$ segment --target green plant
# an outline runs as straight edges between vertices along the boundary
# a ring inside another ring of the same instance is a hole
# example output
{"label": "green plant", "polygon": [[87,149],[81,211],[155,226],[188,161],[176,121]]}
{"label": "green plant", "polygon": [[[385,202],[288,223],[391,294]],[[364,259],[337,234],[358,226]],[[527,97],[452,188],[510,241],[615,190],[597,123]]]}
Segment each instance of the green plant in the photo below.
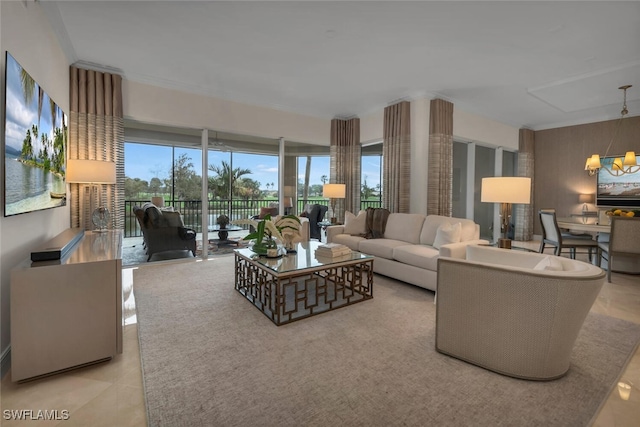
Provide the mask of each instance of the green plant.
{"label": "green plant", "polygon": [[241,225],[250,225],[254,227],[254,231],[243,238],[243,240],[255,240],[255,243],[259,245],[265,240],[275,240],[284,243],[286,239],[282,235],[290,236],[293,233],[299,233],[300,220],[294,215],[285,215],[281,217],[275,223],[272,219],[271,215],[266,215],[262,220],[256,220],[246,219],[233,221],[234,224]]}

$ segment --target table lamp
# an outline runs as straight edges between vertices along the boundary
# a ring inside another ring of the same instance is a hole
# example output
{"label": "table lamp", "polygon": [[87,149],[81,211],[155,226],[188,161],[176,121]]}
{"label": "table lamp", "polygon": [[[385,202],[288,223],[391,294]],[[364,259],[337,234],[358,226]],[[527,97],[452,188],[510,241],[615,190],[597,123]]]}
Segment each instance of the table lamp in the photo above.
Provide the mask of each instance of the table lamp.
{"label": "table lamp", "polygon": [[583,203],[582,210],[583,214],[589,211],[588,204],[590,204],[594,203],[595,199],[595,195],[593,194],[579,194],[579,203]]}
{"label": "table lamp", "polygon": [[511,241],[508,237],[508,233],[512,214],[512,204],[516,203],[523,204],[530,204],[531,190],[531,179],[527,177],[488,177],[482,179],[481,196],[481,202],[496,203],[500,203],[501,231],[503,237],[499,239],[498,246],[502,248],[511,248]]}
{"label": "table lamp", "polygon": [[292,197],[284,197],[283,200],[284,214],[287,215],[291,214],[291,209],[293,206],[293,202]]}
{"label": "table lamp", "polygon": [[[77,159],[70,159],[67,161],[66,174],[66,181],[70,183],[88,184],[85,188],[85,199],[82,203],[86,203],[86,197],[89,196],[89,203],[92,221],[98,232],[105,232],[109,221],[109,210],[101,204],[101,195],[97,185],[104,184],[116,184],[116,166],[114,162],[93,160]],[[94,204],[95,193],[98,192],[98,203]],[[83,216],[83,223],[86,227],[88,220]],[[84,207],[80,211],[85,212]],[[93,208],[97,205],[97,208]]]}
{"label": "table lamp", "polygon": [[346,184],[323,184],[323,198],[329,198],[332,212],[331,223],[334,224],[337,222],[336,213],[336,205],[337,199],[344,199],[346,196]]}

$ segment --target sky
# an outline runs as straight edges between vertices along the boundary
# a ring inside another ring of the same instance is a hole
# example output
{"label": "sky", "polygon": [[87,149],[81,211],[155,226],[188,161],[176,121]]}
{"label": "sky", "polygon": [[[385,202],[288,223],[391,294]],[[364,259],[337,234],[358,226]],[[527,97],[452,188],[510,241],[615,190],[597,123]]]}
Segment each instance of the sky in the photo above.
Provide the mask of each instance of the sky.
{"label": "sky", "polygon": [[[24,99],[20,77],[22,68],[12,56],[7,53],[6,72],[6,103],[5,144],[21,152],[24,137],[25,139],[27,129],[31,128],[32,124],[38,124],[38,88],[37,81],[34,91],[34,95],[30,101],[26,104]],[[41,110],[39,132],[48,134],[50,142],[53,140],[53,132],[49,96],[45,92]],[[57,127],[61,127],[63,111],[59,108],[56,108],[57,117],[56,122]],[[40,143],[39,136],[36,141],[31,139],[36,155],[42,147]]]}
{"label": "sky", "polygon": [[[172,147],[130,143],[125,143],[125,175],[130,178],[139,178],[148,182],[154,177],[165,178],[169,176],[169,172],[172,162]],[[278,179],[278,156],[233,153],[233,169],[238,167],[250,169],[252,173],[244,176],[259,181],[261,190],[274,189],[266,185],[273,183],[277,189]],[[324,175],[329,176],[329,166],[330,160],[328,156],[312,157],[310,185],[322,184],[321,177]],[[370,187],[375,187],[379,182],[379,157],[372,159],[365,155],[362,166],[362,176],[367,176],[367,182]],[[187,149],[176,147],[175,152],[176,159],[184,152],[190,157],[197,175],[202,176],[202,163],[200,149]],[[222,160],[229,162],[230,152],[209,151],[209,164],[221,164]],[[304,166],[299,166],[299,173],[298,180],[304,180]]]}

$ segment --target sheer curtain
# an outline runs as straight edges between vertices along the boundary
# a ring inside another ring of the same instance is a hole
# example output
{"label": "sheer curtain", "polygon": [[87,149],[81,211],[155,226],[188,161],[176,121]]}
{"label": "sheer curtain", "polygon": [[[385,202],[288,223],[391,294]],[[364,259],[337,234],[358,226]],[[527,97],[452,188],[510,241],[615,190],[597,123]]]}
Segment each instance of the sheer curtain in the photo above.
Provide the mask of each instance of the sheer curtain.
{"label": "sheer curtain", "polygon": [[[69,158],[94,160],[111,161],[116,163],[116,185],[100,185],[99,189],[102,205],[108,208],[111,214],[110,228],[124,229],[124,127],[122,101],[122,76],[83,69],[70,66],[70,105],[69,128]],[[87,227],[80,223],[82,218],[89,218],[88,206],[84,206],[80,201],[81,193],[80,188],[81,184],[70,184],[71,206],[71,227]]]}
{"label": "sheer curtain", "polygon": [[519,136],[518,169],[518,176],[531,178],[531,202],[527,205],[519,204],[515,205],[516,215],[516,220],[514,238],[520,241],[527,241],[533,239],[533,230],[535,218],[533,201],[534,193],[534,156],[535,134],[533,130],[527,129],[519,129]]}
{"label": "sheer curtain", "polygon": [[383,188],[382,201],[383,207],[394,213],[408,213],[410,208],[410,145],[411,141],[410,128],[410,104],[407,100],[384,108],[383,139]]}
{"label": "sheer curtain", "polygon": [[453,103],[440,99],[433,99],[430,104],[429,147],[427,201],[427,215],[452,216],[452,193],[453,171]]}
{"label": "sheer curtain", "polygon": [[337,214],[335,215],[340,221],[344,221],[344,214],[345,210],[357,214],[360,209],[360,192],[361,158],[360,133],[360,118],[354,118],[349,120],[335,119],[331,120],[330,173],[330,183],[342,183],[346,184],[346,192],[344,200],[337,200],[336,207]]}

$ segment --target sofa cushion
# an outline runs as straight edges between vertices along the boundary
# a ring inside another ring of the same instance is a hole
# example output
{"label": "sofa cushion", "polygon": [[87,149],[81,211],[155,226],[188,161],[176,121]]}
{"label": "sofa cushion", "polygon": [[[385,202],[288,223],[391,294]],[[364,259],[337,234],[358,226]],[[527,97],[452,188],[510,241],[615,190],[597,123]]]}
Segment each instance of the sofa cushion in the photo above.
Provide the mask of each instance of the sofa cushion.
{"label": "sofa cushion", "polygon": [[392,260],[393,258],[393,252],[396,247],[408,245],[405,241],[383,238],[381,239],[365,239],[359,242],[358,250],[363,253]]}
{"label": "sofa cushion", "polygon": [[562,264],[556,257],[546,256],[536,264],[533,268],[535,270],[563,271],[564,269]]}
{"label": "sofa cushion", "polygon": [[167,226],[170,227],[184,227],[184,225],[182,217],[180,213],[181,212],[173,211],[163,211],[163,217],[165,220]]}
{"label": "sofa cushion", "polygon": [[368,240],[363,237],[359,236],[352,236],[348,234],[338,234],[332,239],[332,243],[338,243],[343,244],[347,246],[351,249],[355,251],[359,251],[359,245],[361,241]]}
{"label": "sofa cushion", "polygon": [[346,234],[358,236],[364,236],[366,232],[366,210],[361,210],[357,216],[352,213],[348,211],[345,211],[345,215],[344,232]]}
{"label": "sofa cushion", "polygon": [[433,245],[434,248],[439,249],[443,245],[452,243],[456,243],[460,242],[462,225],[458,222],[454,224],[446,223],[440,225],[437,230]]}
{"label": "sofa cushion", "polygon": [[433,246],[438,228],[441,224],[446,223],[453,224],[459,222],[461,225],[461,236],[460,241],[462,242],[479,239],[479,234],[476,223],[472,220],[461,218],[456,218],[437,215],[428,215],[425,220],[420,237],[420,243],[426,245]]}
{"label": "sofa cushion", "polygon": [[430,270],[437,271],[437,261],[439,257],[439,251],[433,247],[422,245],[405,245],[394,248],[393,253],[393,257],[396,261],[413,266]]}
{"label": "sofa cushion", "polygon": [[150,203],[143,206],[146,206],[145,210],[145,214],[147,221],[146,226],[152,228],[158,228],[165,227],[164,219],[162,215],[162,211],[157,207]]}
{"label": "sofa cushion", "polygon": [[387,220],[386,228],[384,234],[385,238],[404,241],[408,243],[416,244],[420,243],[420,237],[425,219],[425,215],[419,214],[392,213]]}

